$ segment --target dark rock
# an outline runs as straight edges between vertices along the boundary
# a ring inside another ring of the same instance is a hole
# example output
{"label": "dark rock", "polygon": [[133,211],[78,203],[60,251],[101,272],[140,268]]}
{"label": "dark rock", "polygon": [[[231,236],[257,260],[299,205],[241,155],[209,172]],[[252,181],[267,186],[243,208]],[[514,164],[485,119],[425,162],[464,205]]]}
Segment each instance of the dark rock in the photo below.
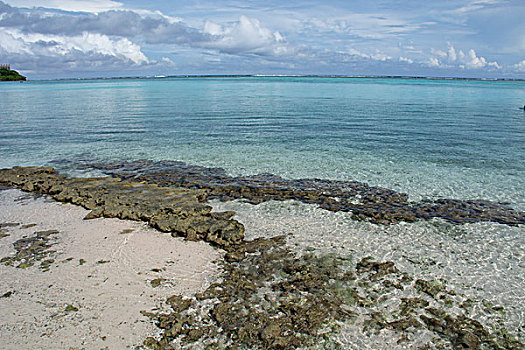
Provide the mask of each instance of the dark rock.
{"label": "dark rock", "polygon": [[26,190],[51,195],[54,199],[79,205],[91,210],[85,219],[92,219],[102,217],[114,217],[124,219],[147,221],[151,226],[165,232],[171,232],[177,235],[185,237],[190,240],[203,240],[222,247],[238,244],[244,239],[244,227],[238,222],[231,219],[232,213],[211,213],[211,207],[200,202],[206,191],[198,189],[176,188],[165,188],[152,184],[147,184],[113,178],[79,178],[69,179],[56,173],[54,169],[42,167],[30,167],[26,168],[16,167],[12,169],[0,169],[0,183]]}
{"label": "dark rock", "polygon": [[70,304],[68,304],[65,309],[66,312],[77,312],[79,309],[76,307]]}
{"label": "dark rock", "polygon": [[431,296],[431,297],[435,298],[437,297],[439,293],[444,292],[446,289],[444,285],[440,282],[436,280],[430,281],[429,281],[418,279],[415,283],[415,288]]}
{"label": "dark rock", "polygon": [[27,224],[20,226],[21,229],[25,229],[30,228],[37,226],[37,224],[33,224],[35,223],[31,224]]}
{"label": "dark rock", "polygon": [[357,273],[361,274],[364,273],[371,272],[371,277],[369,278],[373,281],[379,280],[381,278],[386,275],[398,272],[398,271],[393,262],[378,262],[374,261],[372,257],[365,257],[358,263],[356,267]]}
{"label": "dark rock", "polygon": [[49,259],[49,257],[54,255],[55,251],[50,249],[55,243],[55,237],[59,232],[55,230],[35,231],[32,236],[20,239],[14,242],[13,246],[15,250],[15,255],[1,258],[0,262],[5,264],[7,266],[12,266],[16,265],[17,268],[25,269],[31,267],[37,262],[41,261],[40,268],[44,271],[49,270],[50,266],[54,261],[54,259]]}
{"label": "dark rock", "polygon": [[383,188],[370,186],[356,181],[340,181],[313,179],[286,180],[280,177],[268,174],[234,177],[230,176],[222,169],[193,166],[180,162],[163,161],[157,162],[143,160],[131,162],[105,163],[90,163],[80,165],[81,167],[99,169],[110,175],[127,179],[144,181],[163,186],[182,187],[203,190],[198,200],[213,199],[225,200],[242,199],[255,205],[269,200],[287,200],[292,199],[312,204],[317,204],[325,210],[353,212],[353,219],[370,221],[374,223],[387,225],[403,221],[412,222],[422,219],[428,220],[434,217],[442,218],[453,223],[467,223],[483,221],[491,221],[509,225],[525,224],[525,213],[497,203],[480,200],[467,200],[441,199],[431,202],[410,203],[406,194]]}
{"label": "dark rock", "polygon": [[161,278],[157,278],[152,280],[151,279],[150,283],[153,288],[156,288],[162,285],[166,280],[167,279]]}
{"label": "dark rock", "polygon": [[9,291],[0,296],[0,298],[6,298],[10,297],[13,293],[13,291]]}
{"label": "dark rock", "polygon": [[0,223],[0,229],[11,227],[16,227],[22,224],[18,223],[9,223],[5,222],[7,223]]}

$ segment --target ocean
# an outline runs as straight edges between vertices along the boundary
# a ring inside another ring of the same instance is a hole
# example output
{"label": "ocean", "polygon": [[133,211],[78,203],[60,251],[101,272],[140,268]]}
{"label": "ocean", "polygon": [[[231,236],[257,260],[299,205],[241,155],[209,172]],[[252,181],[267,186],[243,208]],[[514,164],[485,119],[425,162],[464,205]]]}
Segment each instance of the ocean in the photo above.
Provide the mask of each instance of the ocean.
{"label": "ocean", "polygon": [[[75,176],[96,174],[95,170],[88,172],[79,164],[134,161],[144,159],[155,161],[179,161],[189,165],[223,169],[231,177],[270,174],[286,180],[307,179],[354,181],[407,194],[409,203],[436,201],[442,199],[491,201],[523,212],[525,206],[525,81],[315,77],[175,77],[158,79],[119,79],[44,81],[0,84],[2,107],[0,111],[0,168],[31,165],[51,166]],[[213,200],[215,210],[234,210],[237,219],[245,225],[247,238],[289,233],[300,250],[314,249],[358,259],[369,255],[380,260],[393,260],[401,270],[422,278],[436,278],[447,282],[450,287],[476,300],[487,300],[507,308],[504,324],[522,339],[525,331],[525,232],[522,224],[514,226],[489,221],[456,224],[438,218],[385,225],[353,220],[350,213],[329,211],[311,204],[294,201],[266,201],[257,205],[236,201]],[[367,344],[355,343],[355,328],[346,331],[349,347],[388,347],[386,339],[374,340]]]}
{"label": "ocean", "polygon": [[224,168],[231,175],[269,173],[288,178],[316,178],[360,181],[406,193],[414,200],[425,198],[470,198],[500,201],[525,209],[525,112],[519,109],[525,102],[525,81],[481,81],[359,78],[244,77],[240,78],[195,78],[41,81],[1,84],[2,108],[0,114],[0,168],[21,165],[53,165],[53,160],[91,157],[112,160],[179,160],[190,164]]}

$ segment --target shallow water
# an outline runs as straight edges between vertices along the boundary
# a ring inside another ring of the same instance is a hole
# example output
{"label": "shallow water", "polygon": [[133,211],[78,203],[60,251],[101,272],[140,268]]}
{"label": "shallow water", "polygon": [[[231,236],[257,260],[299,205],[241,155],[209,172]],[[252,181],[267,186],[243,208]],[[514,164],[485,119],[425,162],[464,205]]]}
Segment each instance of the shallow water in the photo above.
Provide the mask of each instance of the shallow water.
{"label": "shallow water", "polygon": [[0,113],[0,166],[53,164],[53,160],[79,158],[181,160],[191,164],[223,167],[231,174],[273,173],[288,178],[316,178],[357,180],[407,193],[415,200],[428,197],[474,198],[508,202],[519,208],[525,208],[525,112],[519,109],[525,99],[525,81],[461,81],[439,80],[314,78],[253,78],[192,78],[141,80],[112,80],[35,82],[2,85],[2,109]]}
{"label": "shallow water", "polygon": [[[239,202],[226,202],[212,201],[212,205],[216,211],[232,210],[236,212],[235,218],[246,226],[246,239],[279,235],[288,235],[288,243],[300,251],[314,249],[322,253],[335,253],[339,256],[350,258],[355,262],[366,256],[371,256],[380,261],[393,261],[399,269],[419,278],[445,280],[448,288],[479,302],[485,301],[505,307],[506,313],[505,323],[507,327],[521,337],[525,337],[525,299],[522,294],[525,287],[525,238],[523,227],[513,227],[492,223],[483,223],[456,225],[437,219],[386,226],[352,220],[349,213],[326,211],[315,206],[293,201],[280,202],[272,201],[256,205]],[[379,341],[375,348],[393,348],[383,339],[373,338],[366,341]],[[349,342],[356,339],[355,334],[348,337]],[[490,321],[480,314],[478,320]]]}
{"label": "shallow water", "polygon": [[[509,203],[514,209],[525,210],[525,111],[518,109],[525,102],[525,81],[486,81],[314,78],[254,78],[192,78],[33,82],[21,84],[2,84],[2,108],[0,112],[0,168],[18,165],[52,165],[77,175],[82,172],[63,161],[179,160],[189,164],[224,168],[229,175],[275,174],[289,179],[308,178],[355,180],[409,194],[413,202],[428,198],[481,199]],[[246,229],[247,238],[293,233],[289,241],[301,250],[311,246],[320,251],[358,258],[369,255],[381,260],[392,260],[402,270],[421,278],[441,278],[447,280],[449,287],[475,299],[489,301],[504,306],[508,312],[505,323],[514,334],[524,337],[525,235],[523,225],[512,227],[493,223],[453,224],[437,219],[385,226],[353,221],[350,213],[335,213],[294,201],[272,202],[254,205],[239,202],[213,203],[216,210],[234,210]],[[367,344],[345,344],[353,348],[390,348],[383,340],[376,338]],[[350,329],[339,339],[356,339]]]}

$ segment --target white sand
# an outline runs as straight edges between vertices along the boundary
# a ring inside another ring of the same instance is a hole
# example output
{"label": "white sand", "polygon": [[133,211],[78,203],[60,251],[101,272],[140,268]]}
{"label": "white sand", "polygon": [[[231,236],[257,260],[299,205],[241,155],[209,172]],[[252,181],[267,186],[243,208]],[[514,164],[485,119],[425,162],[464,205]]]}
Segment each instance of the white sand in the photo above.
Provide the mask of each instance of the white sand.
{"label": "white sand", "polygon": [[[18,190],[0,191],[0,223],[12,222],[22,224],[7,228],[9,236],[0,239],[0,258],[14,254],[13,242],[25,236],[32,236],[35,231],[58,229],[57,242],[51,249],[57,250],[55,260],[48,272],[43,272],[37,265],[24,269],[0,265],[0,295],[12,291],[12,296],[0,298],[0,336],[2,349],[136,349],[148,335],[156,334],[158,330],[148,319],[140,314],[141,310],[149,311],[156,307],[162,307],[162,301],[172,294],[190,295],[205,289],[217,276],[218,268],[214,262],[223,253],[202,242],[188,242],[154,230],[142,223],[113,219],[81,220],[89,211],[76,206],[58,203],[44,197],[37,199]],[[160,287],[152,288],[150,281],[156,278],[167,279]],[[78,311],[65,312],[67,304],[77,307]],[[34,227],[21,228],[26,224],[38,224]],[[120,234],[126,229],[134,230],[130,233]],[[163,269],[154,273],[153,268]],[[84,259],[85,263],[81,265],[79,260]],[[108,263],[97,263],[102,260]]]}

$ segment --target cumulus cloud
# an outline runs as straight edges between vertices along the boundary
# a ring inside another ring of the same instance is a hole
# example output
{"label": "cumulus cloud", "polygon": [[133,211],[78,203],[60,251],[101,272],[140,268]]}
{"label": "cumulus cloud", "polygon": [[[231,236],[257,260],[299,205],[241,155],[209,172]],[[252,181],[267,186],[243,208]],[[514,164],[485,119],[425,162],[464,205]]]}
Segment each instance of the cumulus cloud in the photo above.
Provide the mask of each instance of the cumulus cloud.
{"label": "cumulus cloud", "polygon": [[[448,59],[453,62],[457,60],[457,56],[455,48],[453,46],[449,46],[448,53]],[[447,57],[446,53],[444,57]]]}
{"label": "cumulus cloud", "polygon": [[209,40],[208,36],[204,35],[198,31],[168,17],[153,13],[146,15],[141,15],[133,11],[119,10],[113,10],[95,14],[89,13],[54,13],[39,9],[25,10],[0,5],[0,27],[16,29],[24,33],[33,33],[70,36],[80,35],[85,32],[96,33],[103,35],[116,36],[151,44],[168,43],[189,43]]}
{"label": "cumulus cloud", "polygon": [[210,40],[200,43],[199,45],[206,48],[213,48],[226,53],[235,54],[248,53],[272,56],[278,56],[287,55],[293,53],[293,49],[288,44],[283,36],[277,31],[272,31],[264,26],[256,19],[252,19],[245,16],[240,16],[238,21],[229,25],[224,26],[208,21],[205,23],[204,32],[210,35]]}
{"label": "cumulus cloud", "polygon": [[[139,64],[148,61],[138,45],[179,45],[237,55],[253,54],[263,56],[278,56],[291,55],[294,51],[281,33],[269,29],[262,25],[259,20],[242,16],[235,22],[223,25],[208,21],[202,30],[190,27],[176,18],[166,16],[159,12],[122,10],[111,10],[98,13],[70,12],[55,12],[40,8],[24,9],[12,7],[0,1],[0,28],[17,34],[19,38],[32,43],[31,37],[39,36],[43,41],[57,41],[64,48],[61,52],[67,52],[73,47],[66,47],[66,41],[77,50],[86,52],[91,51],[128,59]],[[97,40],[101,41],[97,47],[92,47]],[[111,1],[99,0],[110,5]]]}
{"label": "cumulus cloud", "polygon": [[429,66],[432,67],[440,67],[441,65],[441,64],[438,58],[434,57],[430,57],[428,63]]}
{"label": "cumulus cloud", "polygon": [[71,37],[57,36],[46,36],[39,34],[26,35],[18,31],[0,31],[0,56],[10,62],[15,62],[26,70],[44,69],[51,71],[63,71],[118,68],[122,68],[145,65],[155,65],[159,62],[149,60],[141,51],[141,47],[125,39],[112,39],[104,35],[89,33]]}
{"label": "cumulus cloud", "polygon": [[51,13],[43,9],[22,10],[5,5],[0,0],[0,28],[15,29],[27,34],[35,33],[48,35],[79,36],[86,32],[115,37],[124,38],[144,44],[175,44],[216,50],[232,54],[241,53],[251,53],[265,55],[282,55],[291,52],[291,48],[281,33],[277,31],[272,31],[261,24],[259,20],[241,15],[238,21],[222,26],[207,20],[203,30],[199,30],[173,18],[154,12],[147,12],[140,13],[128,10],[112,10],[99,13]]}
{"label": "cumulus cloud", "polygon": [[[120,9],[121,3],[109,0],[96,0],[90,8],[87,1],[49,0],[42,2],[43,6],[56,7],[60,10],[38,7],[24,8],[10,6],[0,0],[0,55],[3,61],[9,62],[23,71],[44,71],[48,74],[80,70],[86,72],[118,71],[123,72],[136,70],[145,71],[145,68],[159,70],[173,69],[176,65],[169,57],[150,59],[144,51],[144,47],[155,50],[162,46],[161,52],[168,54],[194,49],[205,52],[225,53],[232,56],[258,56],[264,59],[291,57],[295,51],[280,32],[271,30],[262,24],[259,20],[241,15],[237,21],[220,24],[209,21],[200,29],[189,26],[177,18],[168,16],[156,11]],[[18,0],[17,4],[24,5],[24,0]],[[100,8],[109,10],[99,12]]]}
{"label": "cumulus cloud", "polygon": [[[252,72],[261,69],[268,71],[281,69],[287,72],[337,73],[364,72],[369,74],[394,73],[401,71],[418,70],[422,72],[430,66],[451,69],[459,73],[462,69],[475,70],[481,73],[492,72],[505,73],[510,66],[517,72],[523,72],[523,64],[501,67],[498,62],[487,59],[472,49],[457,49],[452,45],[440,50],[432,50],[430,55],[419,39],[408,37],[413,33],[424,35],[420,30],[429,26],[429,18],[403,18],[390,13],[356,13],[322,5],[313,17],[307,13],[301,16],[301,8],[273,13],[261,10],[260,6],[237,7],[237,19],[230,18],[223,12],[208,12],[208,3],[196,10],[194,5],[188,5],[182,13],[191,25],[179,18],[167,16],[159,11],[128,9],[118,0],[6,0],[10,5],[0,0],[0,56],[18,67],[69,67],[80,66],[98,73],[102,67],[112,67],[122,73],[134,69],[138,72],[147,72],[148,67],[172,68],[176,65],[182,69],[205,72]],[[470,4],[476,5],[498,0],[471,0]],[[207,20],[206,16],[218,16]]]}
{"label": "cumulus cloud", "polygon": [[113,56],[121,60],[127,60],[136,64],[149,63],[147,58],[141,51],[141,47],[126,39],[121,39],[115,40],[103,35],[84,32],[82,35],[68,37],[53,35],[53,36],[38,34],[24,34],[17,30],[0,32],[0,47],[4,53],[8,54],[21,53],[33,55],[54,56],[67,56],[72,52],[83,52],[91,54]]}
{"label": "cumulus cloud", "polygon": [[384,62],[392,59],[392,57],[384,54],[376,50],[376,52],[371,54],[361,52],[361,51],[351,48],[348,50],[348,54],[362,58],[363,58],[376,61],[382,61]]}
{"label": "cumulus cloud", "polygon": [[525,72],[525,60],[521,60],[523,61],[517,63],[517,64],[512,65],[512,68],[520,72]]}
{"label": "cumulus cloud", "polygon": [[447,51],[439,50],[432,50],[434,57],[429,57],[428,65],[432,67],[439,67],[446,68],[455,67],[463,69],[479,69],[484,68],[501,69],[502,67],[495,61],[490,62],[485,58],[481,56],[478,56],[474,49],[469,49],[466,53],[462,50],[458,50],[450,44]]}

